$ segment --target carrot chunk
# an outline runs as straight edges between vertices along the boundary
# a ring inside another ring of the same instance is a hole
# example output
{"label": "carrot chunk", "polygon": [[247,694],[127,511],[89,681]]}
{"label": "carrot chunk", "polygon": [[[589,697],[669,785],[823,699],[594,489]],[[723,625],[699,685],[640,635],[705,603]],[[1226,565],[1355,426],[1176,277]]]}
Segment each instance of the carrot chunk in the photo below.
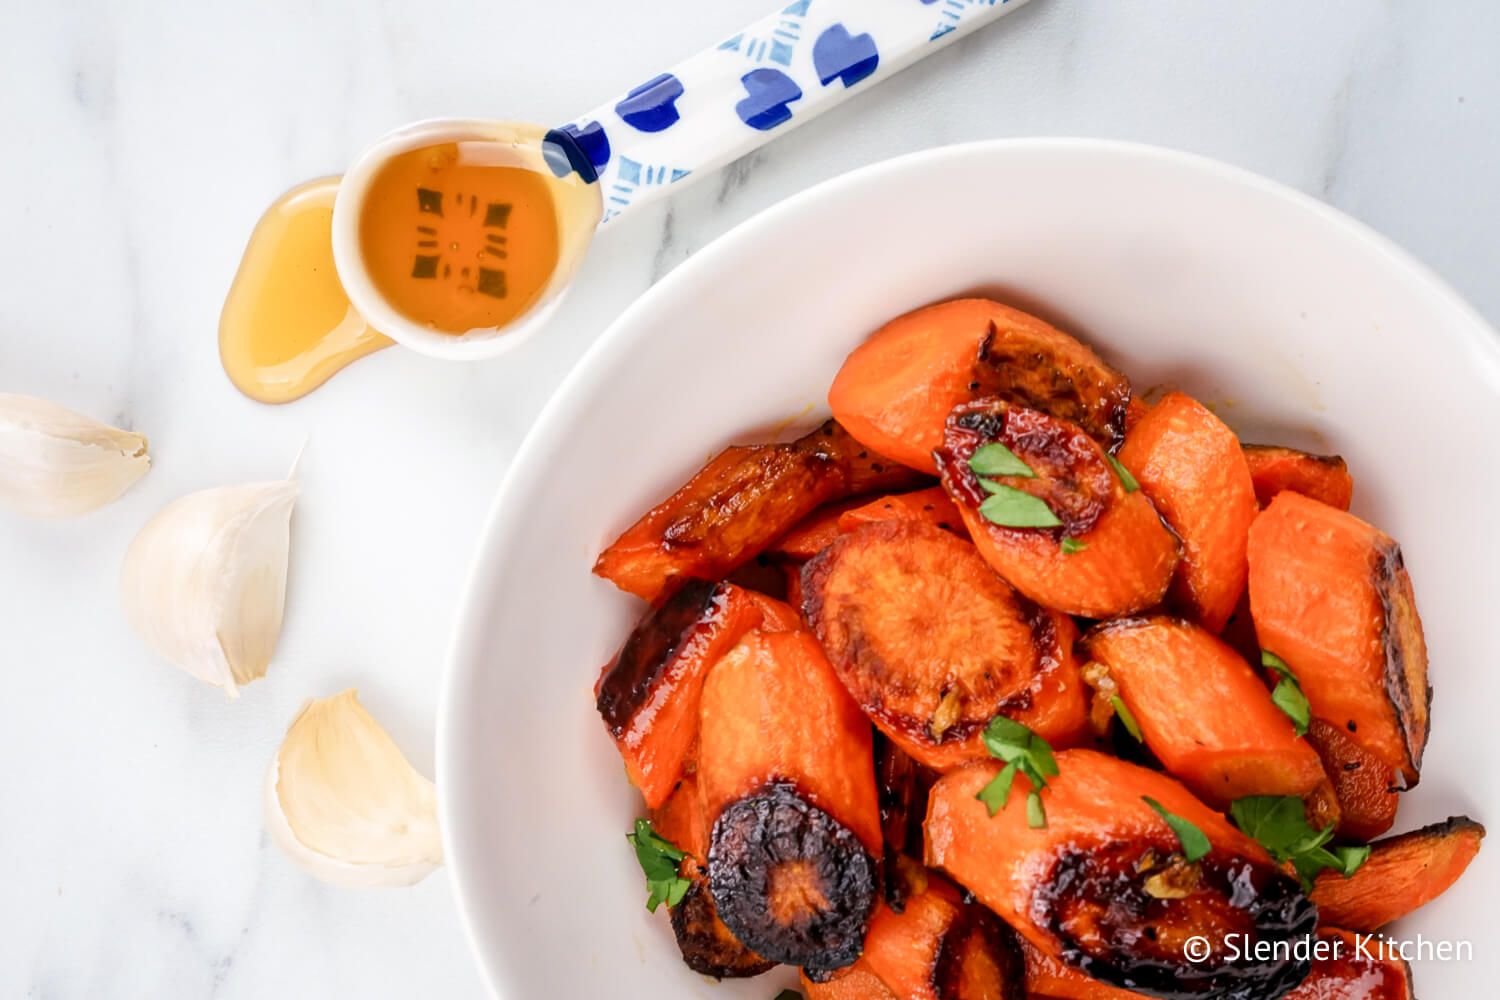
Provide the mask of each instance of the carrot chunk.
{"label": "carrot chunk", "polygon": [[[1034,826],[1025,803],[1033,788],[1025,775],[1017,775],[994,816],[976,796],[1001,773],[999,763],[969,765],[944,775],[932,789],[926,826],[928,863],[951,876],[1043,953],[1112,986],[1171,996],[1278,996],[1305,977],[1310,964],[1275,946],[1311,933],[1318,915],[1295,879],[1280,870],[1254,842],[1169,777],[1090,750],[1076,749],[1056,753],[1057,774],[1041,790],[1045,826]],[[1175,831],[1144,797],[1200,830],[1208,842],[1208,854],[1189,862]],[[1202,962],[1189,962],[1183,950],[1190,936],[1207,937],[1211,949]],[[1260,941],[1277,954],[1262,960],[1236,956],[1235,945]]]}
{"label": "carrot chunk", "polygon": [[842,497],[915,485],[921,480],[909,470],[870,452],[831,421],[793,443],[731,447],[720,453],[679,490],[632,525],[599,556],[593,571],[626,591],[651,601],[686,579],[720,580],[760,553],[820,505]]}
{"label": "carrot chunk", "polygon": [[881,836],[869,724],[843,688],[814,637],[807,632],[750,632],[713,667],[703,688],[698,781],[711,834],[708,855],[710,889],[720,917],[742,943],[766,959],[827,971],[855,962],[876,899]]}
{"label": "carrot chunk", "polygon": [[714,585],[694,580],[644,616],[614,659],[603,670],[596,687],[596,706],[621,754],[630,780],[641,792],[649,809],[662,806],[682,775],[698,738],[699,704],[703,683],[711,666],[748,632],[762,624],[768,608],[777,602],[728,583]]}
{"label": "carrot chunk", "polygon": [[1343,457],[1319,455],[1278,446],[1244,445],[1243,450],[1259,502],[1264,508],[1280,491],[1289,490],[1317,500],[1342,510],[1348,510],[1352,500],[1353,482]]}
{"label": "carrot chunk", "polygon": [[806,565],[803,572],[804,613],[845,687],[879,729],[917,761],[939,770],[988,756],[981,739],[984,726],[999,713],[1023,722],[1050,741],[1075,742],[1086,728],[1085,689],[1072,654],[1074,628],[1067,616],[1047,611],[1021,595],[994,572],[971,544],[926,522],[890,521],[867,525],[841,537]]}
{"label": "carrot chunk", "polygon": [[[948,418],[943,446],[937,454],[944,487],[957,506],[971,537],[986,561],[1023,594],[1047,608],[1089,618],[1107,618],[1141,611],[1156,605],[1166,593],[1178,561],[1178,543],[1143,492],[1128,492],[1099,445],[1074,423],[992,398],[958,406]],[[1042,501],[1058,523],[1050,527],[1017,527],[996,523],[980,511],[995,489]],[[970,463],[983,446],[1002,444],[1028,467],[1032,475],[978,476]]]}
{"label": "carrot chunk", "polygon": [[1135,1000],[1144,994],[1111,986],[1066,965],[1059,960],[1041,951],[1023,938],[1021,945],[1024,963],[1027,994],[1033,1000]]}
{"label": "carrot chunk", "polygon": [[1396,770],[1376,758],[1351,739],[1346,731],[1321,719],[1313,718],[1306,739],[1319,754],[1339,805],[1340,817],[1336,833],[1342,840],[1369,841],[1387,832],[1394,823],[1399,801]]}
{"label": "carrot chunk", "polygon": [[1222,631],[1245,587],[1247,573],[1246,550],[1249,527],[1259,510],[1251,477],[1236,435],[1209,409],[1183,393],[1172,392],[1155,404],[1131,430],[1117,456],[1182,542],[1182,554],[1169,597],[1173,606],[1214,633]]}
{"label": "carrot chunk", "polygon": [[833,502],[820,507],[801,521],[769,547],[767,553],[796,560],[806,560],[815,555],[838,537],[842,529],[842,520],[847,512],[863,507],[871,502],[862,497]]}
{"label": "carrot chunk", "polygon": [[838,526],[841,532],[851,531],[865,524],[887,521],[923,521],[966,537],[966,531],[958,511],[942,487],[938,486],[914,492],[890,495],[848,510],[839,517]]}
{"label": "carrot chunk", "polygon": [[1249,589],[1253,619],[1261,646],[1281,658],[1295,672],[1315,716],[1344,727],[1355,742],[1402,774],[1408,786],[1416,783],[1428,732],[1431,691],[1427,681],[1427,649],[1411,585],[1396,541],[1351,514],[1293,492],[1282,492],[1253,522],[1249,538]]}
{"label": "carrot chunk", "polygon": [[1125,412],[1131,396],[1128,381],[1077,340],[1033,316],[988,300],[966,298],[925,307],[892,320],[849,355],[831,386],[828,399],[835,418],[866,446],[923,472],[933,471],[932,451],[942,445],[944,420],[956,405],[983,396],[996,396],[1070,420],[1110,448],[1123,436]]}
{"label": "carrot chunk", "polygon": [[1467,817],[1453,817],[1446,821],[1373,843],[1370,858],[1351,876],[1346,878],[1335,872],[1325,872],[1316,877],[1312,897],[1326,923],[1362,932],[1373,932],[1434,900],[1452,886],[1478,854],[1486,829]]}
{"label": "carrot chunk", "polygon": [[1309,976],[1283,1000],[1413,1000],[1411,967],[1404,960],[1379,953],[1371,943],[1365,942],[1362,949],[1359,936],[1331,927],[1320,927],[1317,936],[1317,951]]}
{"label": "carrot chunk", "polygon": [[1107,668],[1127,709],[1138,723],[1144,741],[1169,772],[1207,802],[1224,808],[1235,799],[1255,795],[1306,795],[1326,779],[1321,761],[1311,746],[1297,735],[1290,720],[1274,703],[1257,673],[1227,645],[1204,629],[1180,619],[1158,616],[1113,621],[1094,627],[1083,640],[1087,656]]}

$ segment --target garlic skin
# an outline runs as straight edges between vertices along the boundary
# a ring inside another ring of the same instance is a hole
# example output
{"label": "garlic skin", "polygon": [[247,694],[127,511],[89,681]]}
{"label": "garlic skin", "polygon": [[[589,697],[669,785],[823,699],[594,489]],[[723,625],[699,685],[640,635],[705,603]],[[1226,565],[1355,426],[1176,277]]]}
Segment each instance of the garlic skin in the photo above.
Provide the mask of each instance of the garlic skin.
{"label": "garlic skin", "polygon": [[264,676],[279,637],[283,618],[289,550],[289,522],[300,487],[291,479],[204,490],[175,500],[151,519],[135,538],[126,553],[121,578],[122,603],[129,623],[152,649],[188,673],[237,697],[238,687]]}
{"label": "garlic skin", "polygon": [[21,395],[0,393],[0,504],[26,515],[43,518],[70,518],[89,513],[114,501],[149,470],[150,462],[146,437],[104,424],[43,399]]}
{"label": "garlic skin", "polygon": [[443,853],[436,813],[435,785],[413,769],[394,742],[359,703],[356,690],[350,689],[330,698],[309,700],[291,724],[266,777],[264,793],[265,824],[273,840],[302,868],[319,880],[346,887],[396,887],[416,884],[442,864]]}

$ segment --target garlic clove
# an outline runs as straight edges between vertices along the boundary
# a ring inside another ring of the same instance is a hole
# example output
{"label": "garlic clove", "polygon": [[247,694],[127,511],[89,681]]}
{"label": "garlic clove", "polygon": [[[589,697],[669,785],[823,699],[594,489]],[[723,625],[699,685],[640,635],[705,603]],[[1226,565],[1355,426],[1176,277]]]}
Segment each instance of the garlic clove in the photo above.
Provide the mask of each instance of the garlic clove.
{"label": "garlic clove", "polygon": [[293,721],[268,772],[264,792],[265,823],[272,838],[304,870],[325,882],[348,887],[387,887],[414,885],[442,864],[443,854],[436,814],[435,785],[413,769],[394,742],[361,705],[352,688],[330,698],[310,700]]}
{"label": "garlic clove", "polygon": [[300,488],[294,480],[286,480],[204,490],[175,500],[152,518],[131,543],[124,560],[121,587],[126,618],[150,647],[182,670],[237,697],[238,687],[264,676],[279,637],[283,618],[289,551],[289,521]]}
{"label": "garlic clove", "polygon": [[149,469],[148,441],[144,436],[107,425],[42,399],[0,392],[0,503],[27,515],[48,518],[77,517],[102,507],[118,498]]}

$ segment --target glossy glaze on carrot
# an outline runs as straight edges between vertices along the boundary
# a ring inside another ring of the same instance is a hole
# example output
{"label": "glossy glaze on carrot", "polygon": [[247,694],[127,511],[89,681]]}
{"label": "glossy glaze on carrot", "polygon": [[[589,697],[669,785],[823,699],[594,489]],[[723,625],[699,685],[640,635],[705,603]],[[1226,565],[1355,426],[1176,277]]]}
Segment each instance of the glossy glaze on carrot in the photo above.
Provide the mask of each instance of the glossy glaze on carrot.
{"label": "glossy glaze on carrot", "polygon": [[1341,811],[1336,833],[1342,840],[1369,841],[1387,832],[1395,822],[1399,801],[1399,780],[1394,769],[1365,750],[1342,728],[1315,717],[1311,722],[1306,738],[1320,756]]}
{"label": "glossy glaze on carrot", "polygon": [[848,532],[866,524],[892,520],[926,522],[964,537],[967,533],[958,511],[941,485],[922,490],[891,495],[851,508],[840,516],[838,526],[840,531]]}
{"label": "glossy glaze on carrot", "polygon": [[[1166,593],[1178,561],[1178,543],[1143,492],[1127,492],[1099,445],[1078,427],[1062,419],[995,399],[985,399],[957,407],[949,416],[938,462],[943,485],[958,509],[979,552],[1000,575],[1035,602],[1063,613],[1099,619],[1138,612],[1157,605]],[[988,494],[969,464],[978,448],[990,443],[1002,443],[1034,471],[1034,477],[998,476],[993,481],[1042,499],[1062,524],[1052,528],[1014,528],[992,523],[978,512]],[[1064,538],[1083,548],[1064,552]]]}
{"label": "glossy glaze on carrot", "polygon": [[1394,540],[1351,514],[1293,492],[1281,492],[1252,524],[1249,539],[1249,589],[1253,619],[1261,647],[1280,657],[1296,674],[1314,715],[1342,727],[1366,750],[1402,773],[1407,785],[1417,782],[1428,731],[1431,690],[1427,680],[1427,651],[1421,623],[1400,549]]}
{"label": "glossy glaze on carrot", "polygon": [[1213,633],[1221,632],[1244,590],[1247,576],[1246,550],[1249,526],[1259,510],[1251,475],[1235,433],[1206,407],[1183,393],[1171,392],[1154,405],[1131,430],[1117,456],[1182,543],[1182,553],[1168,598],[1172,606]]}
{"label": "glossy glaze on carrot", "polygon": [[933,525],[914,521],[889,521],[867,525],[845,535],[807,564],[803,572],[804,615],[822,644],[841,681],[878,728],[920,763],[939,770],[988,756],[980,740],[983,728],[997,713],[1018,719],[1059,745],[1077,741],[1086,724],[1086,697],[1072,652],[1074,628],[1068,617],[1041,609],[1000,578],[969,543]]}
{"label": "glossy glaze on carrot", "polygon": [[1234,799],[1256,795],[1306,795],[1325,779],[1322,763],[1313,748],[1297,735],[1289,718],[1274,703],[1257,673],[1240,656],[1210,632],[1185,620],[1164,616],[1114,620],[1097,626],[1084,636],[1082,645],[1087,657],[1107,668],[1122,700],[1138,724],[1147,745],[1167,769],[1205,801],[1225,809]]}

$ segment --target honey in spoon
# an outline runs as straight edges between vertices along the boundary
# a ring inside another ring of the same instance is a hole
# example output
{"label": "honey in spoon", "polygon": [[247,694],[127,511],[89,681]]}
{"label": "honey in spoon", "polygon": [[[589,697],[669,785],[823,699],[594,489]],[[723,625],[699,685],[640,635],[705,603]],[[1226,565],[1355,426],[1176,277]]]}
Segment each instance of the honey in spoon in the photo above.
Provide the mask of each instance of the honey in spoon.
{"label": "honey in spoon", "polygon": [[284,403],[308,394],[345,366],[394,342],[374,331],[352,307],[335,272],[331,241],[333,205],[339,178],[329,177],[304,183],[286,193],[269,208],[255,227],[221,314],[219,336],[221,363],[234,385],[250,398],[266,403]]}

